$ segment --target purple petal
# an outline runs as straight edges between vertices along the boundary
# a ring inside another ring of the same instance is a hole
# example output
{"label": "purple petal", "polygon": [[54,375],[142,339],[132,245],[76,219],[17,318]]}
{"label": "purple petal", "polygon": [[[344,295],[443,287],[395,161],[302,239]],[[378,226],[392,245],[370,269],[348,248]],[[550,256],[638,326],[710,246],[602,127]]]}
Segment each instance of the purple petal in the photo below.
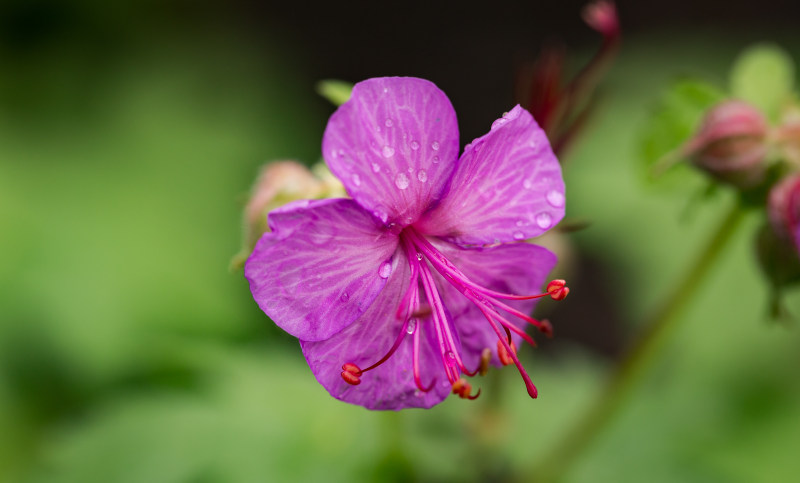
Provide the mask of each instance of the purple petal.
{"label": "purple petal", "polygon": [[543,131],[528,112],[518,106],[493,123],[491,131],[466,147],[453,176],[450,191],[438,206],[415,225],[424,233],[443,237],[462,245],[488,244],[526,239],[540,235],[560,221],[564,214],[564,185],[559,164]]}
{"label": "purple petal", "polygon": [[344,184],[349,194],[365,208],[383,221],[407,225],[416,220],[433,202],[441,197],[454,168],[458,155],[458,128],[454,109],[446,95],[428,80],[407,77],[372,78],[355,85],[350,100],[341,106],[330,118],[323,139],[323,156],[331,170]]}
{"label": "purple petal", "polygon": [[[530,295],[541,293],[549,272],[553,269],[557,261],[556,256],[543,247],[525,243],[508,244],[489,248],[478,248],[464,249],[448,243],[437,243],[436,247],[457,267],[474,282],[484,287],[500,292],[519,295]],[[439,276],[438,280],[443,299],[450,312],[454,325],[460,336],[464,359],[470,371],[479,364],[481,351],[488,346],[496,354],[497,336],[478,308],[468,300],[449,283]],[[501,300],[524,314],[530,314],[536,304],[536,300]],[[524,330],[530,324],[502,311],[499,312],[508,320]],[[513,335],[514,342],[520,347],[520,336]],[[499,363],[495,354],[494,363]]]}
{"label": "purple petal", "polygon": [[302,201],[290,204],[269,214],[269,224],[272,231],[264,234],[246,263],[245,274],[250,283],[251,291],[260,308],[279,326],[295,337],[305,340],[318,340],[325,339],[347,327],[367,310],[386,283],[392,256],[398,244],[397,236],[386,231],[380,223],[353,200],[345,199],[330,199],[315,201]]}
{"label": "purple petal", "polygon": [[363,406],[369,409],[396,410],[412,407],[430,408],[446,398],[451,388],[443,369],[440,355],[435,350],[435,335],[429,321],[420,322],[420,371],[423,384],[430,384],[436,377],[436,383],[431,391],[426,393],[418,390],[414,382],[412,360],[412,336],[407,334],[398,349],[385,363],[361,375],[361,383],[356,386],[346,383],[340,375],[344,363],[351,362],[364,369],[381,359],[394,344],[404,325],[395,318],[395,311],[409,283],[410,272],[404,255],[398,254],[395,269],[383,291],[362,317],[341,332],[326,340],[315,342],[301,341],[303,352],[316,378],[332,396],[346,402]]}

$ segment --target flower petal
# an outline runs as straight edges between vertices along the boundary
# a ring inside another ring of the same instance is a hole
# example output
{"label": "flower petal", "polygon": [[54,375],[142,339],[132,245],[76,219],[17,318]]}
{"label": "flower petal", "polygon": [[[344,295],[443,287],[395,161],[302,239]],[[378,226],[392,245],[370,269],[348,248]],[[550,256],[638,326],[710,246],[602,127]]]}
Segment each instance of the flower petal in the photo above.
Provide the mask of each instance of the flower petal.
{"label": "flower petal", "polygon": [[[500,292],[519,295],[537,294],[541,291],[549,273],[556,266],[557,258],[550,251],[540,246],[524,243],[509,244],[487,248],[476,248],[464,249],[448,243],[436,243],[435,246],[457,267],[474,282],[489,289]],[[450,284],[437,274],[437,279],[444,303],[449,310],[454,325],[460,336],[464,361],[468,368],[472,369],[479,364],[482,350],[488,346],[494,353],[497,346],[497,336],[478,308]],[[503,300],[501,301],[525,314],[532,312],[537,300]],[[499,311],[505,318],[524,330],[528,324],[512,315]],[[520,347],[520,337],[512,334],[514,342]],[[495,355],[494,360],[495,364],[500,364]]]}
{"label": "flower petal", "polygon": [[422,330],[420,340],[420,370],[423,384],[430,384],[435,376],[436,382],[432,390],[428,392],[418,391],[414,381],[412,359],[413,335],[407,334],[396,352],[383,364],[361,375],[361,384],[354,386],[347,383],[341,378],[342,364],[350,362],[364,369],[380,360],[394,344],[404,325],[395,318],[395,312],[409,283],[410,271],[405,256],[398,251],[396,267],[383,291],[362,317],[345,329],[327,340],[315,342],[301,341],[302,350],[316,378],[333,397],[346,402],[363,406],[369,409],[396,410],[412,407],[430,408],[446,398],[451,388],[443,369],[441,358],[435,350],[435,334],[429,320],[420,322],[417,330]]}
{"label": "flower petal", "polygon": [[415,225],[427,235],[441,236],[461,245],[489,244],[527,239],[541,234],[559,222],[564,214],[564,185],[559,164],[543,131],[528,112],[517,105],[503,117],[495,121],[490,132],[466,147],[453,176],[450,191],[440,204]]}
{"label": "flower petal", "polygon": [[398,243],[397,236],[389,232],[372,216],[351,199],[329,199],[316,201],[301,201],[290,204],[269,214],[269,224],[272,231],[264,234],[246,263],[245,274],[250,283],[251,292],[259,306],[279,326],[295,337],[305,340],[318,340],[325,339],[347,327],[367,310],[386,283],[390,261]]}
{"label": "flower petal", "polygon": [[458,155],[458,128],[454,109],[446,95],[431,82],[423,79],[405,77],[372,78],[355,85],[350,100],[341,106],[330,118],[323,139],[323,156],[331,170],[344,184],[349,194],[365,208],[384,222],[405,225],[413,222],[435,201],[441,197],[454,168]]}

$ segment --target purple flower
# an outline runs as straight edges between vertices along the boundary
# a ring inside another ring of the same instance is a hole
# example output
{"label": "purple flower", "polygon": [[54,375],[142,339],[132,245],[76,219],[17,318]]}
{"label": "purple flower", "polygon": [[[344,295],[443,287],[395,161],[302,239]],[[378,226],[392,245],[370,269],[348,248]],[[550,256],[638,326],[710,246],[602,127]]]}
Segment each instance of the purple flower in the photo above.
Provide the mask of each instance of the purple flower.
{"label": "purple flower", "polygon": [[475,398],[462,374],[474,375],[482,364],[510,362],[517,366],[533,398],[537,391],[515,354],[519,340],[533,341],[522,329],[527,322],[549,333],[549,323],[528,317],[537,298],[548,295],[560,300],[568,291],[562,280],[551,282],[545,294],[518,296],[537,292],[557,260],[547,249],[520,241],[543,234],[563,217],[565,200],[560,167],[543,132],[528,112],[517,106],[493,123],[490,132],[467,146],[460,158],[456,114],[446,95],[429,81],[415,78],[373,78],[355,85],[351,99],[340,107],[329,120],[323,139],[323,155],[332,172],[341,179],[352,198],[294,202],[269,214],[270,232],[263,234],[244,270],[256,302],[281,328],[300,339],[302,350],[316,378],[335,398],[372,409],[428,408],[442,401],[452,391],[462,397]]}

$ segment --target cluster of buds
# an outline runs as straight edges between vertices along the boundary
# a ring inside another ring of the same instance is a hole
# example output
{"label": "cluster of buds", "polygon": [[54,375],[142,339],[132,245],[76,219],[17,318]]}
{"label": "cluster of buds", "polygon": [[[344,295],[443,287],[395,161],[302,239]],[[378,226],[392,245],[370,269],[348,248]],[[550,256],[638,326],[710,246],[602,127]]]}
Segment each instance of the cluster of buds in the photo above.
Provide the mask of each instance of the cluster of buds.
{"label": "cluster of buds", "polygon": [[788,108],[777,125],[771,126],[766,117],[758,108],[738,100],[727,100],[709,110],[693,138],[684,145],[681,154],[690,159],[693,164],[718,180],[757,195],[758,199],[765,199],[767,220],[758,237],[758,256],[760,264],[771,284],[773,316],[782,316],[784,311],[779,304],[783,288],[800,282],[800,109]]}

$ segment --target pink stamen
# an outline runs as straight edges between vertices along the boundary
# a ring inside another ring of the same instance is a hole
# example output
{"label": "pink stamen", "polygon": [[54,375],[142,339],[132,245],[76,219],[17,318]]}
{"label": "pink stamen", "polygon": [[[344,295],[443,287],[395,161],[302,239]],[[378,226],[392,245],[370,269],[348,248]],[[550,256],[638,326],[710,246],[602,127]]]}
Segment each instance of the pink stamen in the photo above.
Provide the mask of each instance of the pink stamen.
{"label": "pink stamen", "polygon": [[413,372],[415,384],[420,391],[425,392],[429,392],[434,386],[436,381],[435,377],[427,388],[422,384],[420,375],[419,364],[419,336],[420,338],[419,321],[415,325],[413,333],[413,343],[412,358]]}
{"label": "pink stamen", "polygon": [[497,335],[504,348],[512,359],[525,383],[527,391],[532,398],[537,398],[538,392],[535,386],[516,355],[513,351],[508,343],[491,317],[482,306],[478,306],[486,318]]}

